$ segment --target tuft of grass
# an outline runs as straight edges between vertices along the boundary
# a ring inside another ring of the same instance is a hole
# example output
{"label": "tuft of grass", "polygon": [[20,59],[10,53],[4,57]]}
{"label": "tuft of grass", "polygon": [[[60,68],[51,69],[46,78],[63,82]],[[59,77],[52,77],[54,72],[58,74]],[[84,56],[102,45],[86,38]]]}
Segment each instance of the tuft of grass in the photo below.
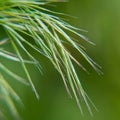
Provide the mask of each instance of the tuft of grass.
{"label": "tuft of grass", "polygon": [[[29,85],[36,96],[39,100],[39,95],[34,85],[28,70],[25,64],[34,64],[41,72],[41,66],[38,60],[26,49],[25,45],[39,53],[39,55],[43,55],[50,61],[61,76],[68,94],[72,97],[70,90],[71,89],[78,105],[80,109],[81,113],[83,113],[82,110],[81,105],[79,101],[79,97],[83,99],[91,115],[92,112],[88,102],[89,101],[91,102],[84,90],[82,86],[79,78],[74,67],[73,62],[79,65],[84,70],[86,70],[75,58],[65,46],[65,43],[68,43],[73,48],[78,51],[95,70],[99,73],[98,65],[88,56],[81,46],[72,39],[71,34],[74,34],[79,37],[90,43],[87,38],[80,33],[81,29],[75,27],[62,20],[61,18],[56,15],[60,14],[49,10],[43,7],[50,2],[43,2],[36,0],[0,0],[0,25],[5,31],[6,36],[4,39],[0,38],[0,57],[2,57],[11,61],[19,62],[21,65],[27,78],[27,80],[17,75],[10,70],[2,63],[0,63],[0,93],[5,104],[7,105],[15,119],[19,119],[19,115],[12,99],[18,100],[16,101],[20,103],[22,102],[17,94],[7,82],[4,78],[2,73],[5,72],[10,76],[26,85]],[[14,52],[7,51],[4,47],[7,43],[13,48]],[[24,59],[24,58],[20,51],[22,51],[28,56],[28,60]],[[27,36],[31,38],[33,43],[32,43],[24,36]]]}

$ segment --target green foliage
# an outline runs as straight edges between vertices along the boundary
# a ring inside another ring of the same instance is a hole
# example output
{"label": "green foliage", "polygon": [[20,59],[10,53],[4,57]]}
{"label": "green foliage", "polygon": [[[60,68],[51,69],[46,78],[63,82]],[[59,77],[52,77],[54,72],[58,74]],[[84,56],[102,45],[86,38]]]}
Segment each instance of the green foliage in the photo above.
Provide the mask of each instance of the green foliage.
{"label": "green foliage", "polygon": [[[87,101],[90,100],[84,90],[81,84],[77,74],[73,65],[73,61],[77,64],[85,70],[86,70],[73,56],[70,52],[65,46],[66,43],[70,45],[79,52],[94,69],[99,73],[99,69],[95,66],[97,66],[95,62],[90,58],[82,48],[79,43],[76,42],[72,39],[71,34],[74,34],[91,43],[88,39],[81,34],[76,31],[81,31],[81,29],[76,28],[67,23],[55,15],[60,14],[49,10],[44,7],[49,2],[38,2],[38,0],[22,0],[24,1],[18,0],[0,0],[0,25],[5,32],[6,36],[0,39],[0,56],[7,59],[11,61],[19,62],[21,65],[27,78],[27,80],[17,75],[10,70],[2,63],[0,63],[0,88],[1,100],[7,105],[15,119],[19,119],[19,115],[17,112],[16,108],[12,99],[16,99],[18,103],[22,103],[20,99],[16,92],[12,88],[4,78],[3,73],[7,73],[10,76],[26,85],[29,85],[35,94],[38,100],[39,96],[34,85],[28,70],[25,64],[34,64],[41,72],[41,67],[39,62],[29,51],[26,46],[30,49],[34,50],[40,54],[44,56],[54,65],[55,69],[59,72],[61,76],[67,91],[70,96],[72,96],[70,90],[71,87],[72,92],[82,113],[82,109],[79,101],[79,97],[83,98],[84,101],[90,113],[92,114],[91,110]],[[13,48],[13,52],[8,51],[4,47],[7,43]],[[29,59],[27,60],[22,56],[21,50],[27,55]],[[26,38],[31,38],[29,39]]]}

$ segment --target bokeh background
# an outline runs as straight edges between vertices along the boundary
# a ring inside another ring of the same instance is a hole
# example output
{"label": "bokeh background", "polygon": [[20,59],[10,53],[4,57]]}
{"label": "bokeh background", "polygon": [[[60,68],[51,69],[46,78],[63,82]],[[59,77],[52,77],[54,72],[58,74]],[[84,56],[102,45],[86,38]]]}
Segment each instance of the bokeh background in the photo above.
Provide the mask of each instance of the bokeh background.
{"label": "bokeh background", "polygon": [[[58,3],[52,9],[66,13],[72,16],[76,16],[78,18],[69,18],[69,22],[74,25],[78,27],[82,28],[88,31],[88,33],[83,33],[92,41],[97,45],[93,46],[86,43],[84,44],[87,49],[87,53],[100,65],[102,66],[102,70],[105,75],[99,76],[93,71],[90,66],[86,66],[90,73],[89,75],[80,69],[76,67],[78,74],[82,81],[83,86],[87,93],[95,104],[99,111],[93,110],[94,115],[92,118],[89,114],[84,105],[83,106],[84,116],[82,116],[74,100],[70,100],[66,92],[60,76],[59,75],[48,61],[43,58],[40,58],[44,61],[43,67],[43,71],[44,75],[34,74],[37,80],[39,80],[38,84],[41,98],[38,102],[31,94],[26,93],[25,98],[26,103],[27,107],[25,111],[24,117],[25,119],[46,120],[120,120],[120,1],[118,0],[70,0],[66,3]],[[83,62],[84,66],[86,64]]]}
{"label": "bokeh background", "polygon": [[[68,22],[77,27],[84,29],[88,31],[87,33],[81,33],[88,37],[92,41],[97,45],[93,46],[87,43],[81,41],[81,43],[87,48],[87,52],[98,64],[102,66],[102,70],[104,74],[99,76],[92,68],[83,61],[82,62],[87,68],[90,74],[85,73],[81,69],[76,66],[76,69],[81,80],[83,86],[85,90],[89,96],[95,104],[98,110],[97,112],[91,105],[94,116],[92,117],[87,110],[83,102],[81,103],[83,107],[84,116],[82,116],[78,108],[74,99],[71,100],[67,94],[60,76],[56,71],[52,65],[47,59],[41,56],[36,55],[42,65],[43,75],[40,74],[36,69],[31,66],[28,66],[30,71],[31,75],[35,81],[35,85],[36,85],[40,95],[40,100],[38,101],[33,94],[29,88],[22,88],[17,90],[22,98],[22,99],[25,104],[25,108],[21,108],[17,105],[20,113],[24,120],[120,120],[120,0],[69,0],[69,2],[63,3],[58,3],[51,7],[50,5],[50,9],[63,12],[71,15],[77,18],[67,18]],[[78,55],[74,53],[78,60],[79,59]],[[80,38],[75,38],[78,39]]]}

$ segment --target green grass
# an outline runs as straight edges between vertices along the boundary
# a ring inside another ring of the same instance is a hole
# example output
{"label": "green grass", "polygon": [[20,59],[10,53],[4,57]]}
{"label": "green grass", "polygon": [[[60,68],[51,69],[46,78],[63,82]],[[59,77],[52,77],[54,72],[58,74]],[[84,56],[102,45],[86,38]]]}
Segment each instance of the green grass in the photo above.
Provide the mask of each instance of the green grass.
{"label": "green grass", "polygon": [[[79,78],[74,67],[73,62],[80,66],[83,70],[87,71],[76,59],[65,46],[66,46],[66,43],[79,52],[94,69],[99,73],[98,65],[90,58],[82,48],[80,44],[75,42],[72,38],[71,34],[78,36],[88,42],[91,43],[87,38],[80,33],[81,29],[76,28],[64,21],[58,16],[62,13],[58,13],[48,10],[45,6],[50,2],[40,2],[37,0],[23,0],[25,1],[17,0],[0,0],[0,25],[4,31],[6,36],[0,39],[0,56],[11,61],[19,62],[22,67],[27,79],[24,79],[23,76],[19,76],[14,73],[9,69],[0,61],[0,88],[1,100],[7,105],[10,110],[12,116],[16,119],[20,118],[14,103],[12,99],[14,98],[17,102],[22,104],[18,94],[12,88],[10,84],[8,84],[4,77],[3,73],[7,73],[11,77],[26,85],[30,86],[35,95],[37,99],[39,99],[39,95],[34,85],[28,70],[26,64],[32,64],[37,67],[41,73],[41,66],[38,60],[31,54],[27,48],[34,50],[41,55],[46,57],[52,63],[54,67],[60,74],[65,86],[67,92],[70,96],[75,98],[81,113],[83,113],[79,99],[83,99],[91,115],[93,114],[89,105],[90,100],[84,90],[82,86]],[[5,49],[6,44],[12,47],[13,53]],[[29,59],[24,59],[22,52],[24,52]],[[73,93],[70,92],[70,88],[71,89]],[[28,39],[27,38],[31,38],[31,41]]]}

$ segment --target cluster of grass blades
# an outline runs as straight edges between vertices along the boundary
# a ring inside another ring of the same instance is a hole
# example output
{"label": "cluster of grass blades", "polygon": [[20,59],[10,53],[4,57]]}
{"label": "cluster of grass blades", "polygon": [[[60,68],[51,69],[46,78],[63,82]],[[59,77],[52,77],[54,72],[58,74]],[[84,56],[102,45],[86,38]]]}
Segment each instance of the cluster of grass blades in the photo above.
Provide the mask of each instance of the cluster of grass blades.
{"label": "cluster of grass blades", "polygon": [[[37,98],[39,100],[39,95],[34,85],[28,70],[26,64],[33,64],[41,71],[40,63],[26,48],[26,46],[34,50],[41,55],[45,56],[52,63],[55,68],[60,74],[64,83],[66,89],[69,95],[72,96],[70,90],[71,89],[82,114],[82,109],[79,100],[79,95],[83,99],[90,113],[92,114],[91,109],[89,106],[88,101],[90,101],[81,84],[75,69],[73,65],[73,61],[77,64],[85,70],[85,69],[73,56],[65,46],[66,41],[72,48],[77,50],[95,70],[99,72],[99,70],[96,64],[86,53],[79,44],[74,41],[70,35],[74,34],[89,42],[83,35],[79,33],[80,29],[74,27],[67,23],[56,15],[60,13],[56,13],[45,8],[44,5],[48,4],[50,3],[38,0],[0,0],[0,27],[4,30],[6,35],[4,38],[0,38],[0,58],[4,58],[10,61],[20,62],[21,65],[28,80],[26,80],[19,76],[14,73],[9,69],[0,61],[0,96],[1,101],[9,107],[11,114],[15,119],[19,119],[19,115],[15,106],[13,99],[17,100],[17,102],[21,103],[19,96],[7,81],[4,77],[3,73],[5,73],[22,83],[30,86]],[[12,46],[14,52],[12,53],[4,48],[5,44],[9,44],[9,46]],[[22,51],[28,56],[28,60],[25,59],[20,51]],[[4,112],[0,111],[1,118],[4,116]],[[32,40],[32,44],[27,38],[28,37]]]}

